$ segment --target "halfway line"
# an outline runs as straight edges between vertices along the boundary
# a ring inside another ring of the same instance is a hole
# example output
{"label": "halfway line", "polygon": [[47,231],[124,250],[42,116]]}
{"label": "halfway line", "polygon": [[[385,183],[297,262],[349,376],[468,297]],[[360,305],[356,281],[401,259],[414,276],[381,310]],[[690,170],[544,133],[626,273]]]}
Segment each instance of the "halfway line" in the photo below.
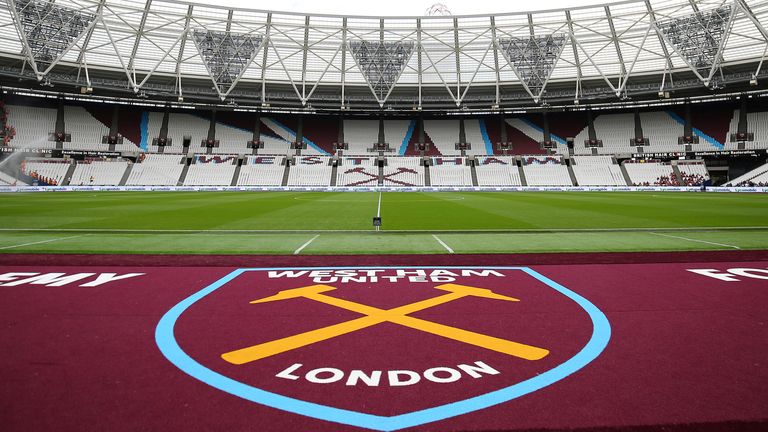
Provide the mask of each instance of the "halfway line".
{"label": "halfway line", "polygon": [[9,249],[26,246],[47,243],[81,237],[88,235],[89,234],[82,234],[84,235],[79,235],[60,238],[26,243],[8,246],[0,247],[0,250]]}
{"label": "halfway line", "polygon": [[297,255],[305,248],[309,245],[317,238],[321,235],[319,233],[312,238],[306,242],[297,249],[295,250],[293,254],[296,255]]}
{"label": "halfway line", "polygon": [[725,244],[694,239],[678,236],[671,235],[652,232],[649,232],[649,234],[666,237],[685,240],[693,242],[697,242],[702,243],[714,245],[726,247],[737,249],[740,249],[740,247],[732,245]]}
{"label": "halfway line", "polygon": [[432,234],[432,237],[450,253],[453,254],[454,252],[455,251],[451,248],[444,242],[438,237],[434,234]]}

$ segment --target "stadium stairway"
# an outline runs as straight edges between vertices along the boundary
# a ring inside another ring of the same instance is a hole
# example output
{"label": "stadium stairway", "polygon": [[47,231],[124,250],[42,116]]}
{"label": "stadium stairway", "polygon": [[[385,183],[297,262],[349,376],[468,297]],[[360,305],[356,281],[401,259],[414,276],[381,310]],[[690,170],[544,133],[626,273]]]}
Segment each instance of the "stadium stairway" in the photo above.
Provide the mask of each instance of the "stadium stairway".
{"label": "stadium stairway", "polygon": [[683,178],[679,169],[676,163],[672,163],[672,169],[675,176],[678,182],[682,180],[682,178]]}
{"label": "stadium stairway", "polygon": [[476,169],[476,160],[473,160],[470,164],[470,171],[471,175],[472,183],[473,186],[477,186],[479,185],[478,180]]}
{"label": "stadium stairway", "polygon": [[527,180],[523,169],[522,164],[520,164],[517,166],[520,178],[521,184],[523,186],[528,186]]}
{"label": "stadium stairway", "polygon": [[[627,185],[631,186],[633,183],[630,176],[629,175],[624,164],[623,163],[619,165],[624,179]],[[615,160],[615,156],[614,158],[614,162]]]}
{"label": "stadium stairway", "polygon": [[281,186],[287,186],[288,184],[290,173],[291,164],[290,159],[286,158],[285,163],[285,168],[281,182]]}
{"label": "stadium stairway", "polygon": [[579,185],[576,177],[572,167],[573,161],[571,158],[570,163],[566,163],[567,168],[572,185],[577,186]]}
{"label": "stadium stairway", "polygon": [[183,185],[185,181],[190,165],[185,159],[184,165],[185,164],[180,175],[180,177],[177,183],[179,185]]}
{"label": "stadium stairway", "polygon": [[425,186],[431,186],[430,168],[429,164],[422,161],[423,164],[424,162],[424,181]]}
{"label": "stadium stairway", "polygon": [[332,165],[331,173],[330,186],[336,186],[337,184],[338,164],[339,163]]}
{"label": "stadium stairway", "polygon": [[231,181],[230,186],[236,186],[238,181],[242,165],[243,160],[239,158],[238,158],[236,167]]}
{"label": "stadium stairway", "polygon": [[134,165],[134,163],[129,163],[121,179],[118,184],[120,186],[125,186],[129,178]]}
{"label": "stadium stairway", "polygon": [[70,165],[65,175],[61,185],[63,186],[67,186],[69,185],[73,175],[76,168],[76,161],[73,160],[70,164]]}

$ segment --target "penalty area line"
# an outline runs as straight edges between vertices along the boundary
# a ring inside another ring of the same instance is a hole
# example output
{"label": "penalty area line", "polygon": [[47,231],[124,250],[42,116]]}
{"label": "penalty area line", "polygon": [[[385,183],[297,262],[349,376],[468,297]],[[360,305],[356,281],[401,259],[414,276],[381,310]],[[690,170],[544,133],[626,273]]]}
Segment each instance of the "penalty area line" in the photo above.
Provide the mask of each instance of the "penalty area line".
{"label": "penalty area line", "polygon": [[298,255],[302,250],[308,246],[316,239],[321,235],[319,234],[317,234],[309,240],[303,244],[293,252],[293,255]]}
{"label": "penalty area line", "polygon": [[65,240],[75,238],[83,237],[89,234],[82,234],[84,235],[79,235],[66,237],[39,241],[13,245],[8,246],[0,247],[0,250],[10,249],[15,248],[27,246],[47,243]]}
{"label": "penalty area line", "polygon": [[451,254],[455,253],[454,252],[454,250],[447,245],[447,244],[434,234],[432,234],[432,237],[442,246]]}
{"label": "penalty area line", "polygon": [[649,232],[649,234],[666,237],[671,238],[679,239],[688,241],[708,244],[736,249],[741,249],[740,247],[733,245],[719,243],[689,238],[685,237],[659,233],[653,232]]}

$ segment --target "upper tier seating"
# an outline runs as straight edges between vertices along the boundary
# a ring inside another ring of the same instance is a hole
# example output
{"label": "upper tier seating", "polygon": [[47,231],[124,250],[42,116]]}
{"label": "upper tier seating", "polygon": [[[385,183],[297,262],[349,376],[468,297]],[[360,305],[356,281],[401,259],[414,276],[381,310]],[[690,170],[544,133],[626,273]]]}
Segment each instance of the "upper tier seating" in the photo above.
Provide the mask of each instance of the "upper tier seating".
{"label": "upper tier seating", "polygon": [[[348,144],[348,148],[344,153],[347,155],[371,155],[368,151],[378,140],[378,120],[345,120],[343,124],[344,126],[344,139]],[[390,142],[390,146],[396,150],[400,143],[394,143]]]}
{"label": "upper tier seating", "polygon": [[126,185],[177,186],[184,166],[184,159],[181,155],[149,154],[145,154],[144,159],[141,163],[135,163],[132,168],[127,181]]}
{"label": "upper tier seating", "polygon": [[49,134],[55,132],[56,119],[57,113],[56,109],[16,105],[8,105],[8,118],[7,123],[16,129],[16,136],[11,140],[10,145],[14,147],[21,148],[51,149],[56,147],[56,143],[48,140]]}
{"label": "upper tier seating", "polygon": [[514,157],[507,156],[477,157],[476,171],[478,186],[518,186],[522,185],[520,177],[519,170]]}
{"label": "upper tier seating", "polygon": [[460,154],[460,150],[456,150],[456,145],[459,141],[459,135],[460,125],[459,120],[424,120],[424,125],[425,133],[428,134],[435,146],[442,155],[455,155]]}
{"label": "upper tier seating", "polygon": [[[597,138],[603,141],[603,147],[598,149],[599,154],[622,153],[627,154],[636,152],[636,147],[630,145],[630,140],[634,135],[634,113],[623,113],[621,114],[608,114],[598,115],[593,121]],[[592,153],[591,148],[586,148],[584,142],[589,139],[588,129],[584,128],[574,139],[574,153],[583,155]]]}
{"label": "upper tier seating", "polygon": [[[271,145],[277,147],[275,154],[289,154],[295,152],[290,149],[290,144],[296,141],[296,131],[291,129],[274,119],[262,116],[261,120],[263,124],[270,128],[273,132],[277,134],[279,138],[274,138],[270,137]],[[302,155],[324,155],[328,154],[324,150],[314,147],[305,135],[304,142],[306,145],[306,149],[301,150]],[[259,152],[264,154],[275,153],[271,148],[268,152],[266,141],[263,136],[261,140],[265,142],[265,149]]]}
{"label": "upper tier seating", "polygon": [[99,186],[106,185],[115,186],[119,184],[128,166],[128,162],[122,161],[105,161],[96,160],[92,161],[79,161],[76,166],[70,181],[70,185],[77,186],[81,185],[90,186]]}
{"label": "upper tier seating", "polygon": [[[71,134],[71,142],[63,142],[63,149],[105,151],[109,149],[109,145],[102,143],[103,137],[109,134],[109,128],[84,108],[79,106],[64,106],[65,133],[66,132]],[[115,151],[134,151],[138,150],[136,145],[126,138],[123,138],[123,143],[115,145]]]}

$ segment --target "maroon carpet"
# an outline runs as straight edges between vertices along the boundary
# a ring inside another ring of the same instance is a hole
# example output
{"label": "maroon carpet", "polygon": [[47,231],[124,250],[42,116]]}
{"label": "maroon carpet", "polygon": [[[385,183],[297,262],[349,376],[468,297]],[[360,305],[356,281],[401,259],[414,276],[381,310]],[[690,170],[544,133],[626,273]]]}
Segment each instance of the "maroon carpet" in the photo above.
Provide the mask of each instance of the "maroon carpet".
{"label": "maroon carpet", "polygon": [[[747,256],[711,255],[655,255],[656,263],[625,263],[652,260],[648,255],[614,255],[621,264],[533,264],[533,270],[587,299],[605,314],[611,326],[611,338],[603,352],[580,370],[537,391],[485,409],[416,426],[415,430],[455,431],[534,430],[717,431],[767,430],[768,426],[768,325],[768,260],[760,252]],[[235,267],[182,267],[142,266],[131,257],[100,257],[54,256],[9,255],[0,257],[0,431],[95,430],[125,431],[148,430],[356,430],[349,426],[323,421],[246,401],[193,378],[166,359],[155,342],[155,330],[161,317],[178,303],[230,273]],[[418,319],[543,348],[550,352],[540,360],[527,360],[387,322],[238,366],[222,360],[222,353],[361,317],[360,313],[307,298],[252,304],[248,302],[291,289],[323,282],[307,276],[272,278],[263,270],[244,273],[189,307],[177,320],[174,333],[179,345],[190,357],[216,372],[240,382],[297,399],[382,416],[390,416],[473,397],[537,376],[573,357],[589,340],[593,327],[585,310],[536,279],[518,270],[497,270],[502,276],[458,276],[453,283],[489,289],[521,301],[466,297],[409,314]],[[338,289],[323,295],[385,310],[447,294],[435,288],[443,283],[419,276],[412,280],[327,282]],[[249,266],[339,266],[388,265],[382,257],[355,258],[345,257],[252,257]],[[533,258],[498,256],[480,257],[426,257],[416,265],[514,265]],[[465,373],[454,382],[431,382],[423,372],[434,367],[457,368],[479,361],[498,372],[474,378]],[[345,385],[348,374],[353,370],[384,372],[379,386]],[[390,370],[409,370],[422,374],[419,383],[392,387],[385,378]],[[326,367],[345,372],[343,380],[322,384],[309,382],[307,372]],[[414,257],[393,258],[391,265],[414,265]],[[295,364],[301,365],[284,378],[275,375]],[[688,269],[710,269],[717,278],[695,273]],[[559,263],[583,259],[559,254]],[[98,284],[130,273],[144,274]],[[232,259],[240,266],[245,257]],[[397,271],[388,269],[380,277]]]}

